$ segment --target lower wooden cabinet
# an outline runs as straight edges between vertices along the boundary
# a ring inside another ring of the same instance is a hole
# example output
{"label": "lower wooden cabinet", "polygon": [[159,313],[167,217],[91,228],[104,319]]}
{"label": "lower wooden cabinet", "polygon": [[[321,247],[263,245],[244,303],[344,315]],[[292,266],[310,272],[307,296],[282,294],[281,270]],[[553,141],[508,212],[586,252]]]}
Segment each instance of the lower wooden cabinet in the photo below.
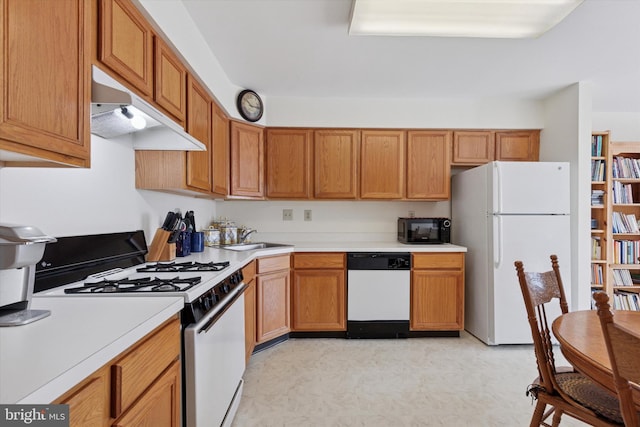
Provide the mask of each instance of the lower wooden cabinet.
{"label": "lower wooden cabinet", "polygon": [[113,427],[123,427],[147,425],[157,427],[180,427],[180,409],[181,389],[180,380],[181,370],[180,361],[176,360],[158,377],[138,400],[117,420],[113,423]]}
{"label": "lower wooden cabinet", "polygon": [[292,331],[346,331],[346,268],[345,253],[301,253],[294,254],[292,282]]}
{"label": "lower wooden cabinet", "polygon": [[256,283],[257,302],[256,313],[257,317],[256,328],[256,343],[259,344],[281,336],[290,331],[290,254],[260,258],[257,260],[256,269],[257,274]]}
{"label": "lower wooden cabinet", "polygon": [[55,403],[65,404],[69,405],[70,418],[69,423],[69,427],[100,427],[110,424],[109,407],[109,398],[110,394],[109,385],[109,367],[105,366],[99,370],[73,389],[69,391],[65,397]]}
{"label": "lower wooden cabinet", "polygon": [[181,330],[179,317],[175,316],[153,331],[140,341],[53,402],[70,405],[70,427],[102,426],[137,426],[142,425],[176,427],[180,425],[181,411],[181,381],[180,342]]}
{"label": "lower wooden cabinet", "polygon": [[464,253],[413,253],[412,258],[410,320],[410,330],[423,331],[435,330],[440,331],[464,329]]}
{"label": "lower wooden cabinet", "polygon": [[245,310],[245,350],[246,364],[248,362],[256,344],[256,282],[255,278],[256,266],[256,261],[252,261],[242,269],[243,276],[243,280],[247,286],[244,294]]}

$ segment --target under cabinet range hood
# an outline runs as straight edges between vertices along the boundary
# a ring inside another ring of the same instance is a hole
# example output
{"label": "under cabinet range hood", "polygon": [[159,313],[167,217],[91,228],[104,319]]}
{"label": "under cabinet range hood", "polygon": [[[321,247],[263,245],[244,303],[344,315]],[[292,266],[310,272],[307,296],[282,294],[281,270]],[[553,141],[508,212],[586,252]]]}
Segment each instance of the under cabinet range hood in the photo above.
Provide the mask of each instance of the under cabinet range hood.
{"label": "under cabinet range hood", "polygon": [[135,150],[168,150],[191,151],[206,151],[206,146],[189,134],[177,123],[95,66],[92,66],[91,106],[91,133],[106,139],[114,138],[131,133]]}

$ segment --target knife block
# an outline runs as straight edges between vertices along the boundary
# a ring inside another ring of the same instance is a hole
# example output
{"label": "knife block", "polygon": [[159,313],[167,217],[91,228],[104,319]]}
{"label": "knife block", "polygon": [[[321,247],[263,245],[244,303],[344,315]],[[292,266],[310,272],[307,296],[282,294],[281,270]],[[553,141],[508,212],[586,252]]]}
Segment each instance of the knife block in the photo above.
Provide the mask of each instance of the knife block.
{"label": "knife block", "polygon": [[149,249],[147,257],[147,261],[170,261],[175,259],[176,255],[175,243],[167,243],[171,233],[169,231],[159,228],[156,232]]}

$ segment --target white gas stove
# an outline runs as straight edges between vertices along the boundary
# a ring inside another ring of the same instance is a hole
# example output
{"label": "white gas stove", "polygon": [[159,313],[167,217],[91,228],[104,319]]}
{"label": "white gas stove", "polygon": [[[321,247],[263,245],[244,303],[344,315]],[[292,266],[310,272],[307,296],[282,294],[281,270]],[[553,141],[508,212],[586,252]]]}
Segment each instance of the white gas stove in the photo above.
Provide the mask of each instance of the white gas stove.
{"label": "white gas stove", "polygon": [[144,263],[144,257],[148,253],[143,231],[57,238],[57,243],[48,245],[36,271],[34,297],[56,297],[79,298],[90,296],[120,296],[143,297],[183,296],[186,304],[180,315],[183,328],[183,424],[188,427],[215,425],[226,426],[231,424],[241,397],[245,364],[244,313],[244,284],[241,270],[231,271],[229,261],[221,260],[202,262],[178,260],[170,262]]}

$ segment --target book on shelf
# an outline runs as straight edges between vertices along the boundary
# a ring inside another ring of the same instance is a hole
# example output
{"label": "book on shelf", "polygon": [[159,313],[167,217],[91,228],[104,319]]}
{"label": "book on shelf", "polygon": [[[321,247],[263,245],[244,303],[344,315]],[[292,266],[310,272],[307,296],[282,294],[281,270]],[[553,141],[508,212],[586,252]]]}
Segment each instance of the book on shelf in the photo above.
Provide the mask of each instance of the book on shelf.
{"label": "book on shelf", "polygon": [[604,206],[604,194],[605,194],[604,190],[592,190],[591,197],[591,205],[594,206]]}
{"label": "book on shelf", "polygon": [[639,264],[638,256],[640,256],[640,241],[636,240],[614,240],[613,245],[613,264]]}
{"label": "book on shelf", "polygon": [[633,193],[633,189],[632,184],[624,184],[619,181],[613,181],[613,204],[630,204],[634,203]]}
{"label": "book on shelf", "polygon": [[633,286],[633,282],[629,270],[625,269],[612,269],[613,277],[613,286]]}
{"label": "book on shelf", "polygon": [[602,149],[603,139],[602,135],[593,135],[592,138],[591,151],[591,155],[594,157],[601,157],[602,155]]}
{"label": "book on shelf", "polygon": [[625,157],[621,156],[615,156],[613,159],[612,170],[612,174],[613,178],[630,179],[636,179],[640,178],[640,159],[630,158]]}
{"label": "book on shelf", "polygon": [[591,259],[594,260],[600,260],[602,257],[600,238],[599,236],[592,236],[591,239],[592,244],[591,247]]}
{"label": "book on shelf", "polygon": [[591,181],[604,181],[605,177],[605,161],[601,159],[593,159],[591,162]]}
{"label": "book on shelf", "polygon": [[614,211],[612,214],[612,233],[636,233],[640,232],[638,224],[638,220],[634,214],[625,214],[618,212]]}
{"label": "book on shelf", "polygon": [[640,311],[640,299],[638,294],[634,292],[616,291],[614,294],[614,309],[621,310]]}
{"label": "book on shelf", "polygon": [[603,266],[599,264],[592,264],[591,273],[591,281],[592,285],[602,285],[603,283]]}

